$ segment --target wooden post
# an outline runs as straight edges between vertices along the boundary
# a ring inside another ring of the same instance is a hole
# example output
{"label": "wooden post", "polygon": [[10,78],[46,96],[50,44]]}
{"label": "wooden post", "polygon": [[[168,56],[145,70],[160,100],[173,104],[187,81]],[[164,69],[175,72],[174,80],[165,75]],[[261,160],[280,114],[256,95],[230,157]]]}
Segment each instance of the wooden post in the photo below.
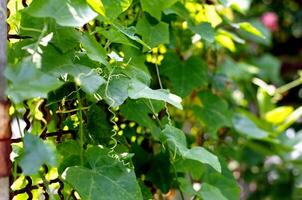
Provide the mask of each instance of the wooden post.
{"label": "wooden post", "polygon": [[10,143],[11,135],[10,120],[8,112],[9,106],[5,93],[6,87],[6,81],[4,75],[4,70],[6,66],[7,62],[7,21],[6,23],[7,15],[7,0],[0,0],[0,200],[9,200],[9,177],[11,169],[11,165],[9,157],[11,151],[11,147]]}

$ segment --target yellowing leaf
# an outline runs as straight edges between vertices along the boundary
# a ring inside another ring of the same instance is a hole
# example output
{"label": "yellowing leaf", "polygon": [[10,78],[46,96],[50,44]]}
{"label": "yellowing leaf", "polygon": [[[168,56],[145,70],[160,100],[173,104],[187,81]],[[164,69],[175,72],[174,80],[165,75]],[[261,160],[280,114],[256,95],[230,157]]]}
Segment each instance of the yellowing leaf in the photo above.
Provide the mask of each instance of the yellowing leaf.
{"label": "yellowing leaf", "polygon": [[274,124],[278,124],[284,122],[287,118],[293,111],[294,110],[293,107],[289,106],[283,106],[276,108],[270,111],[265,114],[265,120],[269,122]]}
{"label": "yellowing leaf", "polygon": [[243,22],[238,24],[240,28],[241,29],[254,35],[262,38],[265,38],[265,36],[255,27],[250,23],[246,22]]}
{"label": "yellowing leaf", "polygon": [[86,0],[90,7],[94,10],[99,14],[103,16],[105,16],[105,9],[101,0]]}
{"label": "yellowing leaf", "polygon": [[215,38],[217,42],[223,46],[224,47],[230,50],[231,52],[235,52],[236,50],[236,49],[235,45],[233,41],[229,36],[222,34],[218,34]]}
{"label": "yellowing leaf", "polygon": [[195,17],[195,19],[197,23],[204,22],[208,22],[214,27],[215,27],[221,23],[222,21],[221,17],[220,17],[216,11],[216,9],[214,5],[204,5],[204,6],[198,13]]}

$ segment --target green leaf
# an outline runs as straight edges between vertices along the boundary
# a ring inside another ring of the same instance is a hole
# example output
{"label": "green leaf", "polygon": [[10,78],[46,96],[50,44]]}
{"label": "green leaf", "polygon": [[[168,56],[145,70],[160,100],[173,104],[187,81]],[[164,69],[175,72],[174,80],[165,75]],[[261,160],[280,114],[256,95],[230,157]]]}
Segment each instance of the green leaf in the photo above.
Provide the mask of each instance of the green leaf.
{"label": "green leaf", "polygon": [[34,0],[26,10],[27,13],[35,17],[49,17],[55,19],[58,24],[62,26],[79,27],[83,26],[85,24],[94,19],[97,15],[87,4],[85,0]]}
{"label": "green leaf", "polygon": [[138,200],[143,199],[142,195],[133,170],[128,168],[121,162],[109,156],[109,151],[107,150],[96,147],[91,147],[93,148],[88,149],[85,155],[87,162],[84,167],[77,166],[68,168],[66,171],[66,181],[74,187],[77,192],[78,192],[82,199],[89,200],[107,200],[111,199],[120,200]]}
{"label": "green leaf", "polygon": [[190,149],[187,148],[186,138],[184,133],[181,130],[169,125],[166,125],[165,129],[162,131],[161,140],[163,143],[167,143],[169,147],[170,150],[175,152],[185,159],[194,160],[204,164],[207,164],[214,168],[216,171],[221,172],[221,167],[218,158],[214,155],[202,147],[194,147]]}
{"label": "green leaf", "polygon": [[207,183],[202,183],[201,189],[202,190],[198,191],[198,196],[202,198],[202,199],[209,200],[227,200],[227,198],[223,195],[219,189]]}
{"label": "green leaf", "polygon": [[192,182],[191,184],[190,180],[187,179],[182,177],[178,177],[177,180],[179,184],[180,190],[191,197],[195,196],[196,192],[192,186]]}
{"label": "green leaf", "polygon": [[192,31],[197,34],[199,34],[202,39],[210,43],[214,42],[215,38],[215,30],[210,23],[206,22],[201,23],[196,25],[191,25],[189,26]]}
{"label": "green leaf", "polygon": [[148,167],[149,169],[146,175],[146,180],[150,181],[151,182],[159,189],[164,193],[168,193],[169,191],[173,186],[173,179],[176,177],[174,176],[171,164],[168,160],[169,160],[169,155],[170,154],[161,152],[157,154],[153,156],[153,157],[148,164],[150,165]]}
{"label": "green leaf", "polygon": [[125,55],[125,60],[127,60],[128,66],[123,70],[125,74],[129,75],[128,76],[138,80],[148,85],[150,85],[151,81],[151,76],[147,67],[145,64],[145,62],[146,56],[140,50],[127,46],[123,46],[122,52],[123,51]]}
{"label": "green leaf", "polygon": [[74,140],[68,140],[57,145],[57,150],[60,156],[60,161],[58,169],[58,171],[61,175],[65,170],[67,168],[73,166],[79,165],[80,163],[81,148],[78,142]]}
{"label": "green leaf", "polygon": [[91,60],[99,62],[105,65],[109,64],[108,63],[106,59],[107,55],[106,54],[106,50],[91,36],[87,34],[84,34],[82,37],[81,42],[83,46],[87,53],[87,55]]}
{"label": "green leaf", "polygon": [[205,149],[206,148],[200,147],[194,147],[184,152],[183,153],[183,157],[187,159],[198,161],[201,163],[208,164],[213,167],[216,171],[220,172],[221,171],[221,167],[218,158],[210,152]]}
{"label": "green leaf", "polygon": [[161,13],[164,9],[168,8],[173,5],[173,4],[177,2],[177,0],[141,0],[142,7],[144,11],[148,12],[150,14],[158,20],[162,19],[161,18]]}
{"label": "green leaf", "polygon": [[63,84],[55,77],[49,75],[36,68],[32,62],[30,58],[24,58],[21,62],[14,66],[11,66],[6,69],[5,74],[6,78],[10,81],[10,83],[7,90],[7,94],[15,103],[19,103],[23,101],[23,100],[40,97],[41,98],[46,98],[48,93],[49,92],[58,88]]}
{"label": "green leaf", "polygon": [[191,93],[195,89],[199,87],[203,87],[207,86],[208,82],[208,73],[207,66],[205,62],[199,58],[194,56],[189,58],[186,62],[182,62],[179,58],[179,56],[174,53],[167,53],[163,62],[160,68],[160,73],[165,76],[169,78],[172,84],[173,90],[176,94],[182,96],[180,97],[185,97]]}
{"label": "green leaf", "polygon": [[121,112],[124,117],[128,120],[133,121],[139,124],[140,126],[149,128],[154,138],[154,139],[159,140],[159,136],[161,131],[153,118],[150,117],[150,114],[154,114],[153,111],[157,114],[160,110],[164,108],[164,103],[161,101],[157,101],[151,100],[151,101],[144,99],[141,99],[137,100],[129,100],[124,104],[121,107]]}
{"label": "green leaf", "polygon": [[122,44],[134,47],[135,48],[139,48],[133,44],[129,41],[128,37],[124,35],[124,34],[119,31],[112,28],[108,30],[103,29],[101,28],[97,28],[97,31],[101,34],[105,36],[111,43],[115,43]]}
{"label": "green leaf", "polygon": [[206,182],[214,186],[219,189],[222,194],[229,200],[238,200],[240,196],[240,188],[237,182],[233,177],[223,176],[222,174],[218,173],[210,173],[207,177],[205,181]]}
{"label": "green leaf", "polygon": [[150,24],[146,18],[143,18],[139,20],[136,26],[136,33],[142,36],[143,41],[148,44],[151,48],[155,47],[161,44],[168,44],[170,40],[169,35],[169,25],[163,22],[160,22],[154,25]]}
{"label": "green leaf", "polygon": [[128,91],[130,80],[129,78],[113,76],[110,80],[108,84],[104,90],[101,95],[111,107],[116,107],[122,105],[124,102],[128,97]]}
{"label": "green leaf", "polygon": [[200,92],[198,95],[201,101],[202,105],[202,107],[197,106],[193,106],[193,111],[197,118],[199,118],[209,132],[215,137],[215,133],[216,133],[218,129],[224,126],[231,126],[230,115],[230,111],[229,111],[227,102],[223,99],[209,92]]}
{"label": "green leaf", "polygon": [[259,68],[259,77],[265,81],[268,82],[270,81],[276,84],[280,84],[282,81],[280,77],[281,62],[280,62],[278,58],[277,58],[272,55],[268,54],[265,54],[260,57],[254,58],[250,60],[250,63]]}
{"label": "green leaf", "polygon": [[148,99],[159,100],[166,102],[180,109],[182,109],[182,107],[181,103],[182,99],[179,97],[175,95],[170,93],[167,91],[162,89],[154,90],[153,90],[143,83],[137,80],[133,79],[132,79],[128,89],[129,97],[133,99],[146,98]]}
{"label": "green leaf", "polygon": [[254,138],[259,139],[268,137],[268,133],[265,131],[257,127],[256,124],[247,117],[242,114],[235,114],[232,120],[233,124],[233,125],[236,131],[240,133],[249,137],[250,138]]}
{"label": "green leaf", "polygon": [[106,145],[111,139],[111,135],[112,127],[108,121],[107,118],[108,117],[105,111],[101,109],[102,108],[96,105],[92,105],[87,114],[87,129],[91,138],[93,143]]}
{"label": "green leaf", "polygon": [[74,49],[78,44],[79,43],[80,33],[74,29],[73,28],[69,28],[57,26],[54,31],[54,35],[51,41],[51,43],[52,43],[57,47],[64,53]]}
{"label": "green leaf", "polygon": [[132,2],[132,0],[102,0],[103,5],[105,9],[105,14],[108,19],[112,21],[118,17],[121,13],[128,9]]}
{"label": "green leaf", "polygon": [[88,94],[93,95],[100,87],[102,85],[106,82],[104,78],[97,74],[97,72],[93,69],[85,66],[74,64],[72,65],[64,65],[57,68],[51,71],[53,74],[59,77],[68,74],[74,77],[76,84],[80,86],[83,90],[85,92]]}
{"label": "green leaf", "polygon": [[54,148],[48,144],[44,142],[37,136],[27,133],[24,137],[24,153],[21,157],[21,159],[19,163],[22,169],[23,174],[26,175],[32,175],[37,174],[40,168],[43,164],[47,164],[54,165],[56,164],[56,160]]}
{"label": "green leaf", "polygon": [[41,70],[44,72],[49,72],[54,69],[62,65],[67,64],[72,64],[72,57],[74,53],[74,51],[65,52],[61,52],[55,45],[48,45],[45,47],[41,47],[41,48],[43,52],[42,57],[42,61],[41,66],[42,66]]}
{"label": "green leaf", "polygon": [[236,81],[251,81],[252,78],[259,72],[258,68],[252,65],[242,62],[236,62],[232,59],[228,57],[227,57],[223,63],[219,67],[217,72],[222,73],[226,75],[230,78]]}
{"label": "green leaf", "polygon": [[168,8],[164,10],[164,13],[167,15],[171,14],[175,14],[179,16],[184,19],[189,20],[190,16],[190,14],[188,10],[186,8],[184,4],[178,1],[178,2],[175,3],[175,4]]}
{"label": "green leaf", "polygon": [[135,35],[136,31],[136,28],[134,26],[128,27],[127,28],[120,25],[116,24],[113,23],[112,25],[119,31],[132,40],[137,42],[139,43],[148,49],[150,49],[152,48],[137,36]]}

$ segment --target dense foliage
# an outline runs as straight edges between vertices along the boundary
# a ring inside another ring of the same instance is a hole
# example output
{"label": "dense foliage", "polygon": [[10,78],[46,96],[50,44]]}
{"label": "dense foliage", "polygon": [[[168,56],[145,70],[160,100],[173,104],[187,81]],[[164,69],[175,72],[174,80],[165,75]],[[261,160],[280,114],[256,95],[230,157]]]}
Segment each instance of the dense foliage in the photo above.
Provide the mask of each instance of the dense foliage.
{"label": "dense foliage", "polygon": [[[32,125],[23,129],[19,127],[23,140],[13,145],[14,175],[16,179],[12,186],[13,191],[26,185],[25,176],[31,176],[35,183],[46,182],[59,176],[66,186],[62,192],[67,200],[72,190],[76,191],[75,195],[84,200],[101,200],[105,199],[124,200],[155,199],[190,199],[221,200],[252,199],[294,199],[301,196],[301,150],[299,141],[302,134],[289,128],[302,114],[302,107],[278,104],[285,92],[301,83],[300,77],[295,81],[284,85],[280,75],[280,60],[265,51],[271,43],[271,30],[263,25],[258,18],[247,17],[251,1],[245,0],[198,1],[194,0],[33,0],[27,7],[18,0],[11,0],[8,5],[12,14],[9,19],[10,33],[19,36],[10,40],[8,56],[9,64],[5,73],[9,83],[7,94],[12,103],[10,114],[19,122],[23,115]],[[58,186],[45,184],[51,199],[59,199]],[[43,192],[36,189],[34,198],[39,199]],[[16,199],[27,199],[27,194],[20,194]],[[48,172],[43,168],[44,164],[48,166]],[[22,176],[17,175],[21,168]],[[58,133],[61,137],[52,137]]]}

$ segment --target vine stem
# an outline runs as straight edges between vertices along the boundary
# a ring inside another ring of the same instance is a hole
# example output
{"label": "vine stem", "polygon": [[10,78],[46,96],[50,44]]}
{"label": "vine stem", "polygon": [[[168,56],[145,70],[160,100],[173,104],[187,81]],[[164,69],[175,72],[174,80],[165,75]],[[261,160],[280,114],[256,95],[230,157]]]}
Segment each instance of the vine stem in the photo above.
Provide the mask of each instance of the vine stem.
{"label": "vine stem", "polygon": [[[160,87],[160,89],[163,89],[163,87],[160,75],[159,68],[157,64],[157,61],[155,65],[157,77]],[[165,107],[168,119],[169,125],[172,125],[172,122],[168,107],[166,101],[165,103]]]}
{"label": "vine stem", "polygon": [[78,104],[78,108],[79,122],[80,120],[79,127],[80,144],[81,149],[80,150],[80,162],[82,166],[84,163],[84,136],[83,121],[83,117],[82,112],[83,108],[80,95],[80,93],[78,90],[77,94]]}
{"label": "vine stem", "polygon": [[82,107],[80,110],[80,108],[68,110],[63,111],[65,110],[61,111],[63,110],[59,111],[61,110],[56,111],[56,113],[62,113],[63,114],[70,113],[82,110],[87,110],[91,107],[89,106],[85,107]]}
{"label": "vine stem", "polygon": [[291,89],[300,85],[301,83],[302,85],[302,79],[301,77],[299,78],[298,79],[284,85],[276,89],[276,93],[277,93],[281,94]]}

